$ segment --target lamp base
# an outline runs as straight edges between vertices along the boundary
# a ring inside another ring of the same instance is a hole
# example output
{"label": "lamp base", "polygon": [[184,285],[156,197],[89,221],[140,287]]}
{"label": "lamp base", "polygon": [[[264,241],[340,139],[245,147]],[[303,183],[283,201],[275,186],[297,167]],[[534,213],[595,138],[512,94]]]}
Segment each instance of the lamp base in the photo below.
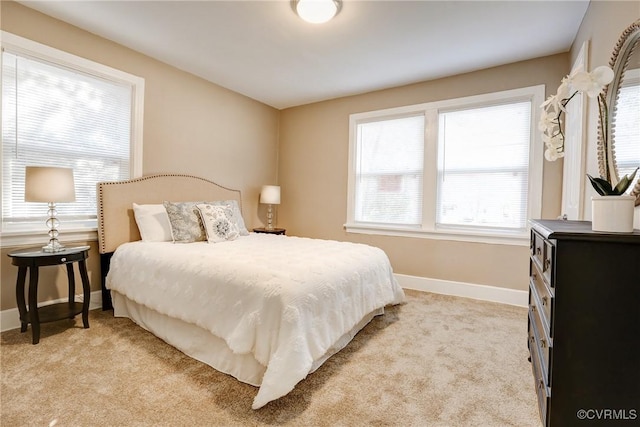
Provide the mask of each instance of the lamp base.
{"label": "lamp base", "polygon": [[60,252],[66,248],[59,242],[58,238],[59,232],[57,228],[60,223],[56,217],[57,214],[55,202],[48,202],[48,214],[49,216],[45,223],[49,228],[48,235],[50,238],[49,243],[45,246],[42,247],[42,251],[45,252],[51,253]]}
{"label": "lamp base", "polygon": [[273,219],[274,215],[273,214],[273,209],[271,204],[268,205],[267,220],[267,224],[265,228],[269,231],[273,231],[275,227],[274,228]]}
{"label": "lamp base", "polygon": [[61,244],[58,240],[59,239],[51,239],[48,244],[42,247],[42,251],[45,252],[50,253],[54,253],[62,251],[65,249],[65,246]]}

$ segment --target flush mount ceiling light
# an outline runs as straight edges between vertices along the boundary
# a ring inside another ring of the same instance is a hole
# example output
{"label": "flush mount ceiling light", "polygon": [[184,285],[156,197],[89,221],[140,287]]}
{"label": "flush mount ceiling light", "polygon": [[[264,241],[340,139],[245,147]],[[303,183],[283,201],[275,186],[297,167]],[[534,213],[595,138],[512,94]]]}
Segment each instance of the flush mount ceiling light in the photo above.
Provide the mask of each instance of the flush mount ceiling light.
{"label": "flush mount ceiling light", "polygon": [[327,22],[330,20],[340,12],[342,5],[342,0],[292,0],[291,5],[293,9],[299,17],[310,23],[318,24]]}

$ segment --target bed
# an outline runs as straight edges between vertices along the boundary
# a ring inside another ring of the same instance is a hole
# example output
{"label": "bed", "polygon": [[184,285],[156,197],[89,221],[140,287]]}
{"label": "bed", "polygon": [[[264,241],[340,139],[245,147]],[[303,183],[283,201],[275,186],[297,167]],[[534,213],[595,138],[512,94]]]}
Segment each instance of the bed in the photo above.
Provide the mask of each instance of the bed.
{"label": "bed", "polygon": [[[404,294],[394,277],[388,258],[381,249],[361,244],[278,235],[248,233],[242,218],[242,198],[240,192],[197,177],[186,175],[153,175],[127,181],[98,183],[98,230],[103,278],[103,306],[108,309],[112,305],[115,316],[128,318],[189,356],[258,388],[252,407],[256,409],[289,393],[296,385],[352,340],[356,333],[376,316],[383,314],[385,306],[404,302]],[[170,219],[171,237],[152,239],[141,218],[141,206],[149,209],[164,206]],[[185,240],[176,232],[194,209],[194,203],[200,215],[203,239]],[[171,210],[177,206],[189,208],[177,213]],[[218,219],[213,227],[209,217]]]}

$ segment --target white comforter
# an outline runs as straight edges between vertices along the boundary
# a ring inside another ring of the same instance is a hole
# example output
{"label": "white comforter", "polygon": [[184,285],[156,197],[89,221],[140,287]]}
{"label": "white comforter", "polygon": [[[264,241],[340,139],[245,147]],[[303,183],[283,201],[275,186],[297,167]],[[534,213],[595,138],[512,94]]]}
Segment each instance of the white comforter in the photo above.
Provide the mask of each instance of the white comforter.
{"label": "white comforter", "polygon": [[394,277],[387,255],[378,248],[362,244],[262,234],[252,234],[233,241],[212,244],[203,242],[186,244],[133,242],[122,245],[116,250],[111,260],[106,286],[139,303],[166,315],[200,326],[225,341],[235,354],[252,354],[266,369],[259,391],[253,403],[254,410],[290,392],[311,370],[314,360],[321,358],[339,338],[352,329],[367,314],[386,305],[401,303],[405,296]]}

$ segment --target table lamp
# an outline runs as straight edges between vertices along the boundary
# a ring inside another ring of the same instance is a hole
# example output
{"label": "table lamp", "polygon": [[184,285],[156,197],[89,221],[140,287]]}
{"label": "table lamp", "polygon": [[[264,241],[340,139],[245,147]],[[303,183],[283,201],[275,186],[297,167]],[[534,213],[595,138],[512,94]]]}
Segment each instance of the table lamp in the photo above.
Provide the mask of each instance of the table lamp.
{"label": "table lamp", "polygon": [[280,187],[273,185],[266,185],[262,187],[260,197],[260,203],[264,204],[268,204],[267,223],[266,230],[274,230],[273,219],[273,210],[272,205],[276,205],[280,204]]}
{"label": "table lamp", "polygon": [[73,172],[72,168],[27,166],[25,172],[25,202],[44,202],[48,203],[48,218],[45,223],[49,229],[48,235],[50,239],[48,244],[41,249],[45,252],[59,252],[65,248],[58,240],[58,229],[59,222],[57,218],[56,203],[61,202],[75,202],[75,190]]}

